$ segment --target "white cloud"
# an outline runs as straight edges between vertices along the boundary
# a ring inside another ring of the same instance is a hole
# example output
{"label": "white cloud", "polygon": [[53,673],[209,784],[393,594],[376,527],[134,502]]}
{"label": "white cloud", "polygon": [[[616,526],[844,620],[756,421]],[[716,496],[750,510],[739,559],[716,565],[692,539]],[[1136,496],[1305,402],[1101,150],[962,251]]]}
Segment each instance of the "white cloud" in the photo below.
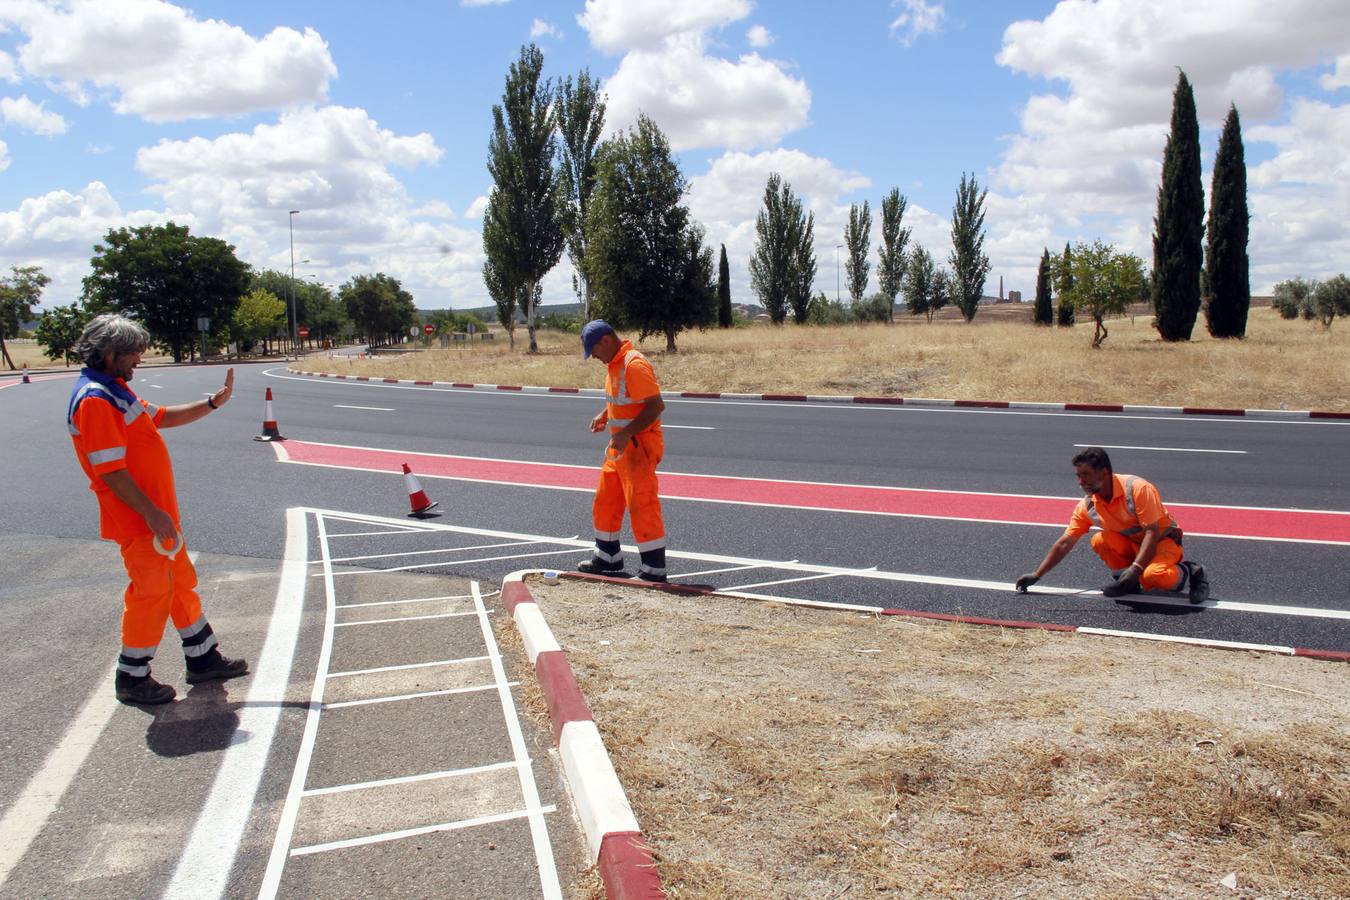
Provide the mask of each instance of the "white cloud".
{"label": "white cloud", "polygon": [[563,33],[557,25],[539,18],[534,18],[530,30],[530,35],[531,39],[548,36],[557,39],[562,39]]}
{"label": "white cloud", "polygon": [[746,36],[747,40],[751,47],[759,49],[767,47],[773,43],[774,39],[768,30],[762,25],[754,25],[748,31]]}
{"label": "white cloud", "polygon": [[611,130],[631,125],[643,111],[664,130],[676,151],[696,147],[725,147],[740,149],[773,144],[785,134],[806,124],[812,96],[804,81],[789,76],[780,65],[751,52],[735,62],[705,55],[702,36],[691,32],[668,39],[660,49],[630,51],[603,86],[608,98],[608,119]]}
{"label": "white cloud", "polygon": [[893,0],[891,6],[901,6],[904,10],[889,25],[890,34],[897,39],[906,47],[912,46],[917,39],[923,35],[940,33],[946,13],[942,2],[930,4],[920,0]]}
{"label": "white cloud", "polygon": [[666,38],[685,33],[696,33],[742,19],[749,15],[753,7],[751,0],[685,0],[679,3],[671,3],[666,0],[587,0],[584,12],[577,16],[577,21],[588,33],[593,46],[608,53],[659,46]]}
{"label": "white cloud", "polygon": [[90,144],[85,147],[85,152],[91,155],[103,155],[109,152],[113,149],[112,145],[106,144]]}
{"label": "white cloud", "polygon": [[11,161],[8,154],[8,146],[4,141],[0,140],[0,172],[5,171],[9,166]]}
{"label": "white cloud", "polygon": [[13,58],[7,53],[0,50],[0,80],[4,80],[12,83],[16,83],[20,80],[17,75]]}
{"label": "white cloud", "polygon": [[43,104],[35,104],[25,95],[16,99],[9,97],[0,98],[0,119],[7,125],[13,125],[33,133],[46,136],[64,134],[70,126],[60,114],[46,111]]}
{"label": "white cloud", "polygon": [[1329,91],[1350,86],[1350,52],[1339,56],[1336,60],[1333,72],[1322,76],[1319,82],[1322,88]]}
{"label": "white cloud", "polygon": [[235,116],[254,111],[322,101],[337,71],[324,40],[312,29],[277,28],[259,39],[228,23],[213,19],[198,20],[188,11],[159,0],[71,0],[62,6],[34,3],[11,6],[0,12],[0,23],[11,22],[27,37],[19,49],[19,61],[27,74],[52,80],[77,101],[91,84],[99,95],[109,95],[114,109],[153,121],[173,121],[214,116]]}
{"label": "white cloud", "polygon": [[481,219],[485,212],[488,204],[489,199],[487,195],[480,195],[471,202],[464,214],[464,218],[468,220],[474,220]]}
{"label": "white cloud", "polygon": [[860,173],[841,171],[827,159],[811,156],[795,149],[777,149],[752,155],[742,152],[729,152],[714,160],[706,173],[690,179],[689,206],[694,218],[706,222],[717,221],[728,222],[755,217],[762,206],[764,190],[769,174],[775,172],[793,187],[794,192],[813,204],[830,205],[840,197],[871,185],[870,179]]}

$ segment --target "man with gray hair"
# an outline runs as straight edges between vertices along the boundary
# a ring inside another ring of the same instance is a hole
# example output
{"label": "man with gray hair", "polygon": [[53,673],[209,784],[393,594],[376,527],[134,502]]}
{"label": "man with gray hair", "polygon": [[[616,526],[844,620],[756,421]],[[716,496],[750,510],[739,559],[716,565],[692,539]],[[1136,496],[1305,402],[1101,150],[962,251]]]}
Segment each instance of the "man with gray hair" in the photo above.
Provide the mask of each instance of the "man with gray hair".
{"label": "man with gray hair", "polygon": [[230,400],[234,369],[227,369],[224,386],[205,400],[161,408],[137,397],[128,384],[151,339],[140,324],[117,314],[102,314],[88,322],[77,348],[85,365],[70,397],[67,420],[75,451],[99,503],[101,537],[119,543],[129,580],[124,596],[122,646],[115,678],[116,699],[125,703],[161,704],[174,700],[175,689],[152,678],[150,665],[171,616],[182,640],[189,685],[246,675],[247,661],[223,657],[195,590],[197,578],[183,541],[171,461],[159,429],[193,423]]}

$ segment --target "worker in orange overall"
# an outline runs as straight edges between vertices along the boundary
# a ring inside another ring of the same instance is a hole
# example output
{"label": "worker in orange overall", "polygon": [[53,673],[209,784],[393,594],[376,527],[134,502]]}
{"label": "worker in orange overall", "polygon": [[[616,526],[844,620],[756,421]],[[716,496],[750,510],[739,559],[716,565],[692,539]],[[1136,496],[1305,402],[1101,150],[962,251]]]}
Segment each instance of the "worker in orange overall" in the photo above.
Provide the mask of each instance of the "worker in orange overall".
{"label": "worker in orange overall", "polygon": [[1114,581],[1101,589],[1105,597],[1118,598],[1142,590],[1186,591],[1190,602],[1198,604],[1208,599],[1210,586],[1203,565],[1183,559],[1182,532],[1166,509],[1155,486],[1139,476],[1114,474],[1109,457],[1103,448],[1093,447],[1083,450],[1072,458],[1078,482],[1086,496],[1075,508],[1068,528],[1052,546],[1036,571],[1018,577],[1014,587],[1022,593],[1053,569],[1094,526],[1100,530],[1091,537],[1091,547],[1112,572]]}
{"label": "worker in orange overall", "polygon": [[654,582],[667,582],[665,555],[666,539],[659,498],[656,469],[663,456],[664,442],[659,418],[665,407],[651,363],[626,340],[621,340],[610,325],[599,319],[586,323],[581,333],[584,355],[606,364],[606,407],[591,421],[591,432],[608,431],[610,437],[593,504],[593,517],[596,547],[590,560],[578,564],[578,570],[589,574],[619,574],[625,569],[619,540],[626,508],[640,555],[639,579]]}
{"label": "worker in orange overall", "polygon": [[223,657],[196,592],[197,576],[184,546],[171,461],[159,429],[183,425],[201,418],[230,400],[234,369],[227,370],[224,386],[205,400],[161,408],[138,398],[128,384],[149,342],[149,334],[136,322],[116,314],[103,314],[88,322],[77,345],[85,365],[72,393],[68,409],[68,425],[77,457],[99,502],[101,537],[119,543],[130,583],[123,594],[122,645],[115,677],[115,696],[123,703],[159,704],[174,700],[175,689],[152,678],[150,666],[170,616],[182,639],[189,685],[247,674],[247,661]]}

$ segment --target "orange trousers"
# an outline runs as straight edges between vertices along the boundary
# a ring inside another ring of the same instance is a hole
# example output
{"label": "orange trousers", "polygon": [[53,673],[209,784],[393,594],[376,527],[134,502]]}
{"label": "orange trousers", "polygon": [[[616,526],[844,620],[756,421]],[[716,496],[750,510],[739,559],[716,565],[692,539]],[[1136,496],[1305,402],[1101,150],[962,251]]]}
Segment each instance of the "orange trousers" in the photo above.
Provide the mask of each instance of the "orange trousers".
{"label": "orange trousers", "polygon": [[593,521],[597,536],[605,535],[617,542],[626,509],[628,513],[634,537],[640,550],[664,548],[665,531],[659,499],[656,469],[662,458],[664,450],[663,436],[654,432],[645,432],[634,437],[623,454],[616,458],[607,451],[593,503]]}
{"label": "orange trousers", "polygon": [[[1159,542],[1157,551],[1152,562],[1145,568],[1140,580],[1141,587],[1145,589],[1169,591],[1176,589],[1181,582],[1182,574],[1179,564],[1183,557],[1182,546],[1170,539],[1164,539]],[[1113,572],[1129,567],[1134,561],[1141,544],[1114,532],[1098,531],[1091,536],[1091,547]]]}
{"label": "orange trousers", "polygon": [[122,650],[119,669],[133,676],[148,674],[148,666],[163,636],[166,621],[171,617],[184,642],[185,653],[190,656],[203,655],[217,644],[203,614],[200,599],[196,592],[197,576],[185,548],[172,558],[160,554],[153,545],[154,535],[146,534],[121,544],[122,556],[129,580],[124,596],[122,624]]}

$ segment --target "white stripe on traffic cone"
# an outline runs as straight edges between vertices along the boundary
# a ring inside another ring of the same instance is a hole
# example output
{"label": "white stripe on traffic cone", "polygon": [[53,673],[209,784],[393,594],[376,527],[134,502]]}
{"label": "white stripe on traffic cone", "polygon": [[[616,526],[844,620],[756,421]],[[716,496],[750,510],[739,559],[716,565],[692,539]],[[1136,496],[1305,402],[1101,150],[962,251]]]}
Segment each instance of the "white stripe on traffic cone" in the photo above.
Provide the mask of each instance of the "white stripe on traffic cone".
{"label": "white stripe on traffic cone", "polygon": [[403,462],[402,467],[406,486],[409,496],[411,511],[409,515],[413,517],[420,517],[438,505],[436,501],[431,501],[421,487],[417,479],[412,473],[409,465]]}

